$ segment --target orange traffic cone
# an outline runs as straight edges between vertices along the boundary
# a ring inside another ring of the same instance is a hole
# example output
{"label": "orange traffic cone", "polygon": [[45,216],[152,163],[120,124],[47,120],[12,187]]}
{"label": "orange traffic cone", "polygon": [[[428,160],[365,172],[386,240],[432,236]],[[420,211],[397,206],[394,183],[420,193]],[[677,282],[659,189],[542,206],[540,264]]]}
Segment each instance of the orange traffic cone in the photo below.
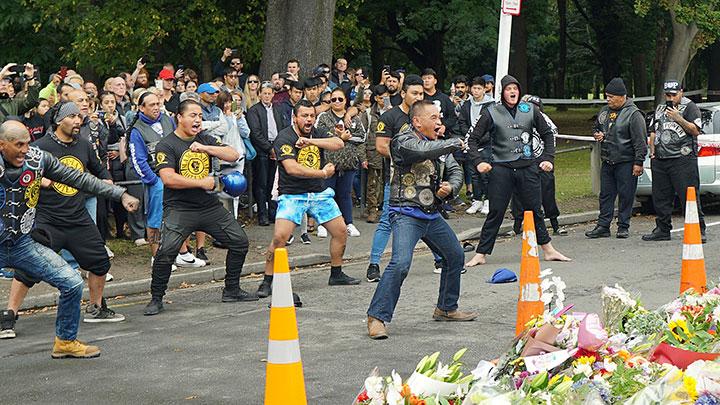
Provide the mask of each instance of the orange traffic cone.
{"label": "orange traffic cone", "polygon": [[272,303],[270,313],[270,319],[268,353],[266,372],[265,405],[306,405],[307,403],[302,365],[300,353],[296,316],[289,271],[288,253],[285,248],[275,249],[274,260],[274,274],[272,288]]}
{"label": "orange traffic cone", "polygon": [[526,323],[531,320],[534,316],[543,314],[544,309],[544,305],[541,300],[539,251],[536,237],[533,213],[532,211],[524,211],[521,259],[519,283],[520,283],[520,292],[518,301],[516,325],[516,335],[522,333],[525,328]]}
{"label": "orange traffic cone", "polygon": [[697,204],[696,191],[694,187],[688,187],[687,190],[684,235],[681,272],[680,293],[690,288],[694,289],[697,293],[704,293],[707,291],[706,282],[706,274],[704,257],[702,243]]}

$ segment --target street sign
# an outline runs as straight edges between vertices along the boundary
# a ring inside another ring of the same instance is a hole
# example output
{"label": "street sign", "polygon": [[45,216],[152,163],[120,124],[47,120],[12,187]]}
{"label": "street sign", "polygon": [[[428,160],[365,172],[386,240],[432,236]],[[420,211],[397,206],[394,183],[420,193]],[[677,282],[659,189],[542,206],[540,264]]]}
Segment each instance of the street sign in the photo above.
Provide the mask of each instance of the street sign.
{"label": "street sign", "polygon": [[521,0],[503,0],[502,5],[502,13],[511,15],[516,16],[520,15],[521,5]]}

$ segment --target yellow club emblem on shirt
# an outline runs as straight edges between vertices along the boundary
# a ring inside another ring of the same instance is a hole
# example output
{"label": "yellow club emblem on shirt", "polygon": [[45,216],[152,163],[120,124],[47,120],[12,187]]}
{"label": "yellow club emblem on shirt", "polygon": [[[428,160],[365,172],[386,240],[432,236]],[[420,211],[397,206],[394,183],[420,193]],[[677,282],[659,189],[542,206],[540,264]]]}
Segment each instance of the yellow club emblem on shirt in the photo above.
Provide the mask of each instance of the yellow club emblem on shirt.
{"label": "yellow club emblem on shirt", "polygon": [[[84,173],[84,167],[81,161],[77,157],[70,155],[59,158],[59,161],[64,165],[71,168]],[[57,182],[53,182],[52,186],[55,191],[61,195],[70,197],[75,195],[79,192],[77,189],[67,185]]]}
{"label": "yellow club emblem on shirt", "polygon": [[292,146],[287,144],[283,144],[280,148],[281,152],[281,156],[292,156],[293,154],[293,150]]}
{"label": "yellow club emblem on shirt", "polygon": [[180,174],[184,177],[194,179],[202,179],[208,176],[210,171],[210,159],[208,154],[204,152],[194,152],[188,149],[182,155],[180,161]]}
{"label": "yellow club emblem on shirt", "polygon": [[159,164],[167,164],[167,157],[165,153],[163,152],[158,152],[156,155],[156,163]]}

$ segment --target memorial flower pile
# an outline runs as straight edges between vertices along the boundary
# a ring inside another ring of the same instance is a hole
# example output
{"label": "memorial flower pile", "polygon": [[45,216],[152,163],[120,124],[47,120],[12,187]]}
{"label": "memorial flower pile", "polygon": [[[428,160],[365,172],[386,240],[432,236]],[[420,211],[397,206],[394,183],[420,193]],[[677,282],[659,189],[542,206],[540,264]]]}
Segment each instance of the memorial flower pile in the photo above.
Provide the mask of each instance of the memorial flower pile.
{"label": "memorial flower pile", "polygon": [[512,341],[508,349],[499,359],[481,362],[468,374],[460,360],[468,349],[461,349],[447,364],[440,361],[440,353],[434,353],[423,358],[411,376],[404,382],[394,370],[389,377],[370,376],[355,403],[365,405],[452,404],[457,405],[504,404],[628,404],[632,405],[667,404],[720,404],[720,336],[720,288],[714,288],[704,294],[689,291],[655,311],[646,309],[637,296],[617,285],[603,288],[601,294],[603,308],[600,314],[573,312],[571,306],[564,307],[564,282],[545,271],[543,279],[548,280],[542,287],[546,311],[528,322],[526,331]]}

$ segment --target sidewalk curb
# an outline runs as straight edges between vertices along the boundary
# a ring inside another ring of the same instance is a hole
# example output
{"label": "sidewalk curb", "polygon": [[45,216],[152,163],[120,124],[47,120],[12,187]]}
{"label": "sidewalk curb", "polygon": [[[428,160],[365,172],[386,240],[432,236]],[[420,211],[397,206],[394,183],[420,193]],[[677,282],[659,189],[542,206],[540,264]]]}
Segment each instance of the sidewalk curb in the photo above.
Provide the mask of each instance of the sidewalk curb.
{"label": "sidewalk curb", "polygon": [[[170,278],[167,289],[174,289],[183,284],[197,284],[224,280],[225,267],[218,266],[192,271],[173,274]],[[109,283],[105,287],[105,296],[110,297],[149,293],[151,277],[139,280]],[[322,254],[314,253],[290,258],[290,268],[296,268],[327,264],[330,260],[329,254]],[[57,305],[60,293],[52,293],[28,297],[24,301],[21,310],[25,310]],[[599,211],[589,211],[575,214],[563,215],[557,218],[560,225],[571,225],[588,222],[597,219]],[[264,273],[264,262],[246,263],[243,269],[243,276]],[[482,227],[465,230],[457,234],[459,241],[479,239]],[[512,221],[504,221],[500,229],[499,235],[512,230],[513,226]],[[369,253],[346,256],[346,260],[361,260],[369,258]],[[90,292],[86,286],[83,290],[83,299],[87,300]],[[384,253],[390,252],[389,246]]]}

